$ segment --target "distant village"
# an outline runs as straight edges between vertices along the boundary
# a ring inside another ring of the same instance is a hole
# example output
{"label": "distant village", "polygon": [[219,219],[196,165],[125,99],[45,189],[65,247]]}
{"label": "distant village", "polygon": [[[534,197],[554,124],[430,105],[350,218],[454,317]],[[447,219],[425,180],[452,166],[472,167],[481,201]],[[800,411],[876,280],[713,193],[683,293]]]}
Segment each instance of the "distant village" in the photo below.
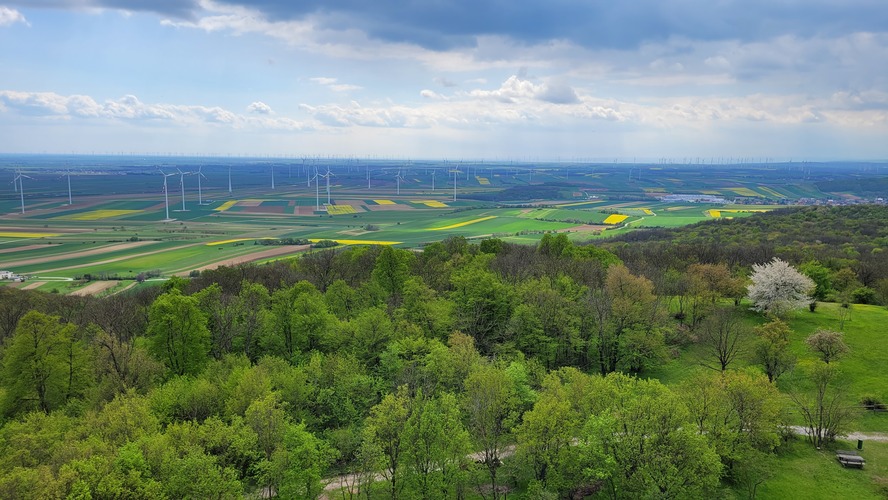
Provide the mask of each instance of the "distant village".
{"label": "distant village", "polygon": [[0,270],[0,280],[9,280],[17,282],[23,282],[27,280],[26,276],[16,274],[12,271]]}
{"label": "distant village", "polygon": [[824,198],[810,198],[788,199],[784,198],[778,200],[755,197],[736,197],[730,200],[719,196],[696,194],[671,194],[658,198],[663,202],[674,202],[716,204],[766,205],[774,204],[791,206],[795,205],[810,206],[843,206],[865,204],[872,204],[883,205],[888,203],[885,198],[878,197],[873,199],[863,198],[840,199]]}

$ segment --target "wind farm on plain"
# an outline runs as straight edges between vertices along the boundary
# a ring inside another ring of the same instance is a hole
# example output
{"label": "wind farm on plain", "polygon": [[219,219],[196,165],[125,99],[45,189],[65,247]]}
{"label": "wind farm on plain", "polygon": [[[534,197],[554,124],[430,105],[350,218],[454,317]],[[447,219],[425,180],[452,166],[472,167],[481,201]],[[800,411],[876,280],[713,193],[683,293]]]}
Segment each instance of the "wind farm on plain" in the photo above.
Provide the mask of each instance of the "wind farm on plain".
{"label": "wind farm on plain", "polygon": [[430,243],[453,237],[535,243],[546,233],[563,233],[577,241],[627,232],[642,227],[673,227],[715,218],[743,217],[789,204],[832,197],[822,179],[871,173],[874,165],[786,164],[752,163],[737,165],[639,163],[447,161],[324,159],[256,159],[85,157],[23,156],[0,166],[0,174],[12,180],[0,199],[0,213],[5,214],[0,234],[0,252],[5,252],[4,267],[28,278],[32,287],[70,292],[92,280],[111,280],[118,289],[147,278],[194,274],[209,268],[293,257],[318,245],[392,245],[419,249]]}

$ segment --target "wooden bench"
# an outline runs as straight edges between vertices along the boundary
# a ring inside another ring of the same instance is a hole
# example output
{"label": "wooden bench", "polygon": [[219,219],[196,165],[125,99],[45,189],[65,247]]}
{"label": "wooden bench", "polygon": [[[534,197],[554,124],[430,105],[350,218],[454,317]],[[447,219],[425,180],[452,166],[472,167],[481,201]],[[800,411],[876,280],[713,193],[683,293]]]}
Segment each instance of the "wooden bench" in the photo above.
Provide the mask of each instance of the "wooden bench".
{"label": "wooden bench", "polygon": [[865,461],[856,451],[836,450],[836,456],[837,460],[841,463],[843,467],[848,467],[861,468],[865,465]]}

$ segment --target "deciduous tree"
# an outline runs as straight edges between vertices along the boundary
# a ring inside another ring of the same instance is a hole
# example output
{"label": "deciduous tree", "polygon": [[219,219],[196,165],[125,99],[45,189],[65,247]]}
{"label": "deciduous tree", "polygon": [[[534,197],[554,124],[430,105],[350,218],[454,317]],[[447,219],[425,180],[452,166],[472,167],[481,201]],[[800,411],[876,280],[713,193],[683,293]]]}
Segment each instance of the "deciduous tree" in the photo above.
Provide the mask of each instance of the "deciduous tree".
{"label": "deciduous tree", "polygon": [[783,316],[790,312],[807,306],[811,300],[810,294],[815,290],[815,283],[809,278],[800,273],[793,267],[776,257],[771,262],[764,264],[756,264],[752,266],[753,272],[751,279],[752,283],[748,287],[748,298],[753,304],[754,310],[779,317]]}

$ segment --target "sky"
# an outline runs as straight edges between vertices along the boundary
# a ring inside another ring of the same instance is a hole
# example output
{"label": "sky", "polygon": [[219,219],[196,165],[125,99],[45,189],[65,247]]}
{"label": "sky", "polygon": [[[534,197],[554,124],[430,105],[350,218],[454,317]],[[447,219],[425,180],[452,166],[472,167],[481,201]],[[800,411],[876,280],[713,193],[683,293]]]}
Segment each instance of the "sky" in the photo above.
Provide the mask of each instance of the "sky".
{"label": "sky", "polygon": [[0,0],[0,153],[85,153],[362,157],[456,159],[604,160],[663,159],[888,160],[888,3],[884,0],[161,0]]}

